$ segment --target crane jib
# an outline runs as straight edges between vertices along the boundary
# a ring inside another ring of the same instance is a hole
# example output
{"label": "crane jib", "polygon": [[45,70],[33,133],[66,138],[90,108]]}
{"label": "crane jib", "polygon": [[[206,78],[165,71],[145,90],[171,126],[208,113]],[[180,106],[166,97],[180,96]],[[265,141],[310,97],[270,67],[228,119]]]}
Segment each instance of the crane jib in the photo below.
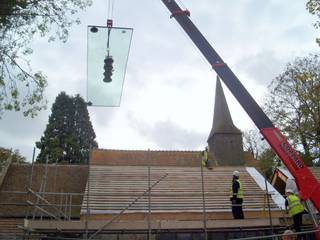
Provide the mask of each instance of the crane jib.
{"label": "crane jib", "polygon": [[295,167],[298,168],[302,168],[304,167],[304,163],[298,158],[296,153],[294,149],[286,142],[282,142],[280,145],[281,149],[288,155],[289,155],[292,160],[292,163],[293,161]]}
{"label": "crane jib", "polygon": [[176,14],[177,12],[181,13],[184,12],[177,4],[174,0],[162,0],[162,1],[170,11],[173,16],[200,51],[207,60],[212,68],[217,72],[221,79],[232,93],[259,129],[266,128],[270,128],[274,127],[271,121],[265,114],[260,107],[248,92],[237,77],[219,55],[193,23],[188,16],[190,14]]}
{"label": "crane jib", "polygon": [[218,54],[189,18],[191,12],[181,9],[175,0],[161,0],[171,13],[173,18],[177,21],[200,51],[228,88],[258,128],[260,132],[268,142],[272,148],[286,166],[292,175],[294,176],[301,194],[302,200],[310,199],[319,212],[320,210],[320,184],[316,178],[306,166],[301,158],[295,150],[291,146],[281,132],[276,128],[268,117],[252,97],[229,67]]}

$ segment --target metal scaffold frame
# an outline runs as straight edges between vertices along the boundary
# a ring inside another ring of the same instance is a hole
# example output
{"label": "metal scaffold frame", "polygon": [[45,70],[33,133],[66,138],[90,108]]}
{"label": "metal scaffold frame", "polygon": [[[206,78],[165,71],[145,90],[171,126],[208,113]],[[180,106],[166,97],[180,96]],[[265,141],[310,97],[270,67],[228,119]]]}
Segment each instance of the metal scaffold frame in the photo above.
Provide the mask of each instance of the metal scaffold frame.
{"label": "metal scaffold frame", "polygon": [[[39,191],[32,189],[33,185],[34,161],[32,162],[29,185],[25,191],[3,191],[4,193],[21,194],[25,194],[28,198],[26,203],[7,203],[7,205],[29,206],[29,208],[34,207],[32,215],[29,210],[25,218],[28,219],[39,220],[41,221],[51,219],[54,221],[70,221],[72,218],[72,208],[77,207],[75,208],[83,207],[83,204],[73,204],[72,200],[74,196],[83,196],[86,200],[86,207],[87,211],[85,217],[85,228],[76,234],[82,235],[83,239],[94,239],[101,234],[109,234],[110,230],[108,227],[113,223],[140,199],[143,197],[147,196],[146,209],[147,214],[148,228],[145,232],[148,240],[152,239],[152,233],[158,234],[159,229],[152,228],[151,219],[152,221],[152,208],[151,199],[153,195],[151,190],[169,174],[164,175],[152,184],[151,183],[151,167],[150,162],[147,167],[147,180],[148,188],[140,195],[135,198],[128,206],[124,208],[109,221],[97,230],[89,229],[90,213],[90,169],[90,163],[88,164],[87,193],[73,193],[51,192],[45,191],[45,187],[48,179],[48,161],[46,161]],[[202,207],[203,221],[203,225],[204,239],[209,239],[211,229],[207,229],[207,220],[206,216],[207,212],[206,201],[206,196],[211,197],[205,191],[205,186],[204,169],[200,164],[201,184]],[[40,236],[44,236],[48,239],[78,239],[80,238],[60,237],[58,236],[64,232],[60,229],[56,229],[57,236],[53,237],[36,231],[30,228],[24,228],[23,226],[19,227],[24,230],[24,234],[23,239],[36,239]],[[264,211],[268,210],[271,229],[270,229],[271,233],[274,233],[271,212],[271,204],[268,198],[272,195],[266,186],[266,190],[264,194],[266,200],[263,207]],[[53,196],[56,201],[56,197],[60,198],[60,203],[53,203],[46,198]],[[57,169],[56,167],[54,181],[57,181]],[[146,157],[148,163],[150,155],[148,149],[148,153]],[[274,234],[273,240],[280,234]],[[126,231],[122,231],[121,234],[126,234]],[[32,198],[37,200],[34,202],[31,201]],[[307,231],[304,233],[312,233],[312,231]],[[53,186],[57,186],[55,182]],[[35,214],[40,211],[40,214]]]}

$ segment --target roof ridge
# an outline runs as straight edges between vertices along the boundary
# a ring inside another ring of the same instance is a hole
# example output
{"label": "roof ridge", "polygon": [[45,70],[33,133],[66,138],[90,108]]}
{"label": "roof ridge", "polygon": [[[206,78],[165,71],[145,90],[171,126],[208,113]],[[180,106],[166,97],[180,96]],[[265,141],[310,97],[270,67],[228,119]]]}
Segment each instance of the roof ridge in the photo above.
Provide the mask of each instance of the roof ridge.
{"label": "roof ridge", "polygon": [[147,150],[135,149],[111,149],[101,148],[97,148],[99,149],[94,149],[92,150],[99,151],[116,151],[123,152],[127,151],[136,152],[149,152],[147,151],[154,152],[200,152],[203,150],[150,150],[152,149],[148,150],[147,148]]}

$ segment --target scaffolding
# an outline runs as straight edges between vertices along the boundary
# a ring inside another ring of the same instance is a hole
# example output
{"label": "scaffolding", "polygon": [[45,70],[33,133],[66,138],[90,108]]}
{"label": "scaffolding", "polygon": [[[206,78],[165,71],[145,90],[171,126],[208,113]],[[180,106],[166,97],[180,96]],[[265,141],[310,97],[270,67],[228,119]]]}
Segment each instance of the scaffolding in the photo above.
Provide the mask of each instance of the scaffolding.
{"label": "scaffolding", "polygon": [[[79,221],[73,218],[72,212],[74,208],[78,209],[84,206],[83,204],[74,204],[73,199],[80,197],[86,200],[86,212],[83,224],[73,231],[64,232],[63,227],[59,227],[46,233],[25,225],[19,225],[19,229],[23,231],[22,236],[15,236],[11,239],[87,239],[104,239],[103,236],[119,236],[133,234],[143,235],[147,239],[165,239],[160,236],[168,236],[168,239],[175,239],[179,234],[192,236],[192,239],[214,239],[214,236],[221,235],[227,236],[226,240],[232,236],[241,237],[244,239],[257,239],[261,237],[251,238],[245,238],[254,232],[263,234],[265,239],[277,239],[288,226],[287,218],[282,210],[284,224],[280,225],[273,222],[271,211],[276,208],[270,200],[272,193],[268,191],[267,185],[264,194],[265,201],[261,208],[266,213],[268,213],[269,227],[249,227],[241,226],[232,230],[228,230],[227,228],[215,229],[210,228],[210,220],[207,219],[208,207],[206,204],[206,198],[210,198],[210,194],[205,191],[205,181],[203,167],[200,167],[199,175],[201,176],[202,220],[202,224],[195,228],[166,230],[157,228],[156,224],[152,220],[152,189],[159,183],[168,176],[168,173],[163,175],[154,182],[151,179],[151,165],[147,165],[147,188],[143,193],[138,195],[133,201],[116,214],[114,214],[111,220],[102,223],[93,229],[91,224],[90,199],[90,162],[88,166],[87,192],[72,193],[70,192],[52,192],[46,191],[46,186],[48,178],[48,161],[46,161],[44,173],[41,182],[39,190],[35,190],[33,185],[34,161],[32,163],[29,182],[26,191],[2,191],[2,193],[6,193],[26,196],[26,202],[15,202],[1,203],[1,205],[16,206],[24,206],[28,208],[25,218],[28,221],[39,221],[44,223],[48,221],[61,223],[61,225],[70,223],[74,220]],[[143,197],[148,197],[145,208],[147,213],[147,223],[143,230],[132,230],[110,229],[109,226],[114,223]],[[312,236],[314,233],[310,227],[304,230],[304,234]],[[255,195],[258,193],[247,193],[246,196]],[[56,167],[54,182],[56,182],[57,170]],[[244,206],[250,206],[250,204],[244,204]],[[177,193],[182,195],[185,193]]]}

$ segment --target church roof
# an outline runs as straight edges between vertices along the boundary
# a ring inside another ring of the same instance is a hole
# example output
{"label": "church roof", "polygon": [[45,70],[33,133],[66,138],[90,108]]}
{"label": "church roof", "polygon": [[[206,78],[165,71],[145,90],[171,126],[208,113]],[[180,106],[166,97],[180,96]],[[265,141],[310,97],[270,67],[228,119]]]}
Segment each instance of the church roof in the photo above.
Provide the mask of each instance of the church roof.
{"label": "church roof", "polygon": [[94,165],[107,165],[111,166],[113,165],[117,166],[121,165],[126,166],[180,166],[199,166],[201,158],[201,151],[181,151],[173,150],[169,151],[161,150],[154,150],[150,151],[144,150],[125,150],[103,149],[94,149],[91,153],[90,162]]}
{"label": "church roof", "polygon": [[[125,211],[125,214],[135,214],[148,212],[148,194],[143,195],[148,187],[148,167],[144,166],[124,166],[90,165],[90,176],[89,191],[87,186],[85,195],[89,192],[89,206],[91,215],[110,215],[119,213],[138,198],[139,198],[132,206]],[[155,214],[175,213],[180,214],[179,217],[186,220],[194,218],[196,214],[202,214],[203,208],[201,177],[201,167],[174,167],[154,166],[150,168],[150,185],[154,185],[151,192],[151,210],[154,217],[160,217]],[[213,170],[204,169],[204,190],[206,205],[206,210],[208,214],[213,213],[212,218],[218,218],[227,213],[230,219],[230,215],[231,208],[229,198],[229,193],[232,177],[232,173],[236,167],[214,167]],[[254,213],[259,215],[265,207],[265,197],[264,192],[246,167],[240,166],[236,168],[240,173],[240,179],[244,187],[245,194],[244,209],[247,214]],[[82,207],[81,213],[86,215],[87,209],[87,203],[85,197]],[[278,206],[271,199],[271,210],[278,210]],[[189,215],[185,213],[192,213],[195,215]]]}
{"label": "church roof", "polygon": [[[155,184],[151,192],[151,210],[154,218],[169,218],[173,217],[178,220],[187,220],[200,218],[203,210],[201,177],[200,158],[200,151],[143,151],[121,150],[100,150],[91,152],[89,180],[87,184],[85,196],[88,192],[89,199],[84,199],[81,211],[82,217],[86,215],[88,207],[92,218],[108,219],[113,215],[121,212],[134,201],[137,201],[129,207],[121,217],[124,220],[140,220],[148,211],[148,195],[146,191],[148,187],[148,164],[150,168],[150,185]],[[231,218],[230,209],[229,192],[231,184],[232,173],[235,169],[240,171],[240,178],[244,186],[246,198],[244,204],[244,210],[251,216],[260,216],[264,207],[264,191],[257,180],[259,173],[253,168],[241,166],[224,167],[214,166],[212,170],[204,168],[204,189],[208,219]],[[276,212],[279,206],[271,200],[271,209]]]}
{"label": "church roof", "polygon": [[[45,189],[42,190],[51,194],[42,196],[52,204],[61,204],[61,194],[69,195],[72,194],[72,203],[76,205],[81,205],[84,191],[86,185],[88,173],[88,165],[62,165],[48,164],[47,168],[44,164],[34,164],[34,166],[27,164],[11,164],[0,187],[0,217],[25,217],[30,205],[27,204],[27,200],[33,203],[37,201],[35,196],[27,193],[26,186],[36,192],[41,192],[41,184],[42,185],[45,181]],[[79,217],[80,207],[74,207],[71,213],[72,217]],[[45,207],[43,208],[50,212],[57,212],[50,207]],[[37,211],[36,216],[40,215],[41,211]],[[45,180],[45,172],[47,172],[46,182]]]}
{"label": "church roof", "polygon": [[[229,192],[231,184],[232,173],[236,168],[240,173],[240,179],[244,185],[245,197],[243,206],[246,218],[257,219],[264,219],[266,207],[263,177],[252,167],[237,166],[229,167],[214,166],[212,170],[203,168],[204,189],[202,193],[201,169],[199,165],[200,161],[200,151],[153,151],[109,150],[95,149],[91,154],[88,179],[88,166],[60,165],[48,165],[47,183],[46,192],[53,192],[73,194],[72,199],[72,204],[82,205],[81,210],[77,207],[71,217],[78,218],[80,213],[80,220],[79,224],[84,222],[88,208],[90,221],[104,221],[119,216],[119,222],[124,229],[131,229],[132,225],[146,220],[149,205],[148,186],[149,182],[148,171],[148,165],[150,165],[150,184],[152,188],[150,198],[150,208],[153,221],[164,228],[184,229],[186,222],[198,221],[197,224],[201,223],[203,216],[203,193],[204,193],[206,214],[208,221],[232,219],[231,208],[229,198]],[[31,165],[16,165],[12,164],[7,173],[1,189],[0,196],[2,202],[23,203],[27,200],[26,195],[11,195],[10,191],[24,191],[25,184],[30,181]],[[0,210],[0,217],[24,217],[27,205],[19,207],[15,206],[11,207],[3,206]],[[46,167],[44,164],[34,165],[33,173],[32,190],[39,191]],[[282,216],[278,203],[270,198],[272,217]],[[61,198],[55,198],[49,194],[44,197],[52,203],[59,204]],[[36,198],[29,198],[30,201],[35,202]],[[63,224],[70,224],[69,220]],[[46,208],[49,212],[53,209]],[[269,187],[269,191],[275,192]],[[167,223],[166,228],[163,223]],[[57,222],[53,221],[49,224]]]}
{"label": "church roof", "polygon": [[[107,149],[95,149],[91,151],[90,163],[93,165],[123,166],[162,166],[169,167],[167,166],[180,167],[199,167],[201,159],[201,151],[189,151],[167,150],[129,150]],[[250,152],[244,151],[244,158],[245,166],[253,167],[258,168],[259,166],[258,161],[254,159]],[[209,158],[212,162],[216,163],[214,154],[209,152]],[[215,163],[213,166],[217,166]]]}

